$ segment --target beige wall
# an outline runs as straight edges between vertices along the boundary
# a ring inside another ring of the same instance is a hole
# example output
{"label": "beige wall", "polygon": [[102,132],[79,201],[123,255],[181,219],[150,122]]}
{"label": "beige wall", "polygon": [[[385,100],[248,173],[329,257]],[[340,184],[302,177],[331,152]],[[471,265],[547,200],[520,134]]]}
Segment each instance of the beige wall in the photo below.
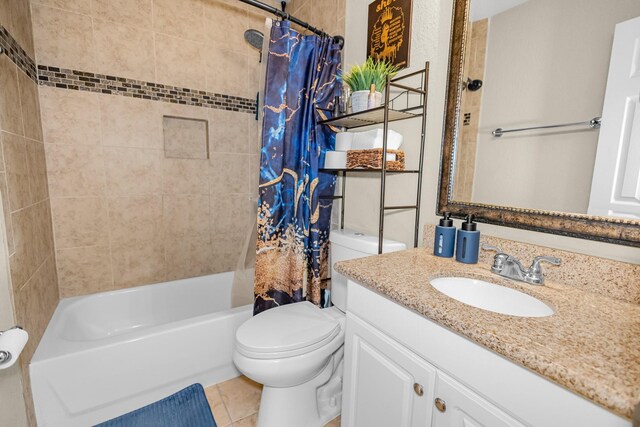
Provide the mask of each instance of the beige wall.
{"label": "beige wall", "polygon": [[[422,198],[423,208],[420,224],[437,223],[436,211],[444,105],[446,90],[452,0],[435,0],[430,2],[414,1],[413,28],[411,47],[411,68],[419,67],[423,61],[430,60],[432,68],[428,107],[427,134]],[[640,249],[509,228],[482,224],[478,227],[481,232],[504,238],[624,261],[640,263]],[[377,232],[377,206],[378,190],[377,181],[372,178],[349,179],[347,187],[346,225],[364,231]],[[346,19],[346,51],[345,64],[358,63],[365,60],[366,40],[366,12],[369,1],[363,0],[347,0]],[[413,230],[412,216],[397,215],[398,220],[389,215],[387,223],[385,236],[410,243]],[[408,152],[409,138],[415,138],[419,133],[419,123],[406,121],[399,130],[405,133],[405,148]],[[388,189],[386,195],[401,198],[413,197],[413,188],[398,186]],[[408,162],[412,161],[408,153]]]}
{"label": "beige wall", "polygon": [[581,128],[566,130],[507,134],[495,139],[490,132],[496,128],[513,128],[585,121],[601,115],[615,24],[640,15],[640,3],[635,0],[618,0],[614,6],[600,0],[533,0],[490,18],[485,84],[478,138],[477,163],[472,200],[478,202],[566,212],[587,213],[594,161],[599,132]]}
{"label": "beige wall", "polygon": [[[234,270],[248,226],[254,214],[252,197],[256,193],[259,144],[257,124],[253,114],[42,86],[40,91],[59,279],[61,297],[90,293],[218,272]],[[233,1],[211,0],[162,0],[106,2],[40,1],[34,2],[35,47],[38,64],[111,75],[254,99],[258,88],[258,53],[243,40],[245,29],[254,28],[264,32],[265,14]],[[162,115],[196,118],[208,121],[210,159],[167,159],[163,149]]]}
{"label": "beige wall", "polygon": [[[40,114],[36,83],[6,55],[2,54],[0,58],[0,138],[2,146],[0,161],[0,190],[2,194],[6,236],[8,253],[14,314],[5,318],[0,326],[3,330],[13,320],[29,332],[30,338],[20,359],[25,398],[31,425],[33,422],[33,413],[29,386],[27,365],[33,354],[59,299],[52,234],[51,215]],[[0,1],[0,24],[12,35],[29,57],[33,58],[33,45],[29,4],[27,0]],[[12,410],[19,412],[25,409],[18,403]],[[7,401],[15,401],[16,396],[9,396]],[[3,258],[0,265],[6,265]],[[2,307],[8,307],[5,300]]]}

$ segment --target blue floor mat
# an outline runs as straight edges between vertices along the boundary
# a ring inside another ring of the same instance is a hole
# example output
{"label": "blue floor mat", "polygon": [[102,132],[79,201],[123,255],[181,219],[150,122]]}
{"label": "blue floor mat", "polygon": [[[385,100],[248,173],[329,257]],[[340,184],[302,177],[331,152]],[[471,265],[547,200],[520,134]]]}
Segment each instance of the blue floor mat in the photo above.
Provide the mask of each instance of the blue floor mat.
{"label": "blue floor mat", "polygon": [[161,400],[100,424],[94,427],[217,427],[201,384],[194,384],[172,395]]}

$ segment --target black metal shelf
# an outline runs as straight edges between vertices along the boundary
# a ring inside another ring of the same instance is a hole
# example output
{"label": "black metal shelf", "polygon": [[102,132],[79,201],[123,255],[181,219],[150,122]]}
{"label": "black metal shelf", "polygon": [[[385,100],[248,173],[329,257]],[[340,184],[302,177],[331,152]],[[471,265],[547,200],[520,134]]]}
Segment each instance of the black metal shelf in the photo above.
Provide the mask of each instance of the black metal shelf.
{"label": "black metal shelf", "polygon": [[[319,122],[317,123],[322,124],[351,129],[384,123],[385,106],[378,107],[355,113],[352,113],[331,118]],[[392,122],[414,118],[423,116],[421,113],[411,113],[406,110],[395,110],[389,109],[388,112],[389,117],[387,122]],[[418,108],[422,109],[422,106],[409,108],[409,110],[418,109]]]}
{"label": "black metal shelf", "polygon": [[[346,172],[367,173],[381,173],[381,169],[367,169],[363,168],[353,169],[333,169],[323,168],[318,170],[321,172],[326,172],[324,173],[333,172]],[[419,173],[419,170],[390,170],[386,169],[386,174],[408,174]]]}
{"label": "black metal shelf", "polygon": [[[374,125],[415,118],[423,116],[426,87],[424,74],[419,88],[399,83],[399,82],[415,76],[419,76],[425,72],[423,69],[415,72],[398,76],[388,81],[387,88],[392,87],[401,89],[401,92],[392,99],[388,99],[382,106],[369,109],[359,112],[340,115],[320,121],[319,124],[323,124],[350,129]],[[410,95],[418,95],[421,102],[417,105],[410,106]],[[388,98],[391,92],[387,89],[385,94]],[[404,108],[396,108],[401,105]]]}
{"label": "black metal shelf", "polygon": [[[429,74],[429,64],[428,61],[423,69],[391,79],[387,78],[387,84],[385,90],[385,101],[382,106],[360,112],[338,116],[320,121],[319,124],[350,129],[373,125],[383,125],[383,152],[381,169],[320,169],[320,172],[329,173],[334,172],[342,176],[341,183],[341,194],[337,196],[322,197],[324,199],[341,199],[340,227],[344,229],[344,222],[346,179],[347,174],[373,173],[380,176],[380,198],[378,244],[378,253],[382,253],[384,229],[384,212],[403,210],[415,210],[414,248],[418,246],[419,234],[419,223],[421,199],[422,175],[424,163],[427,105]],[[387,138],[390,122],[408,119],[422,117],[420,145],[419,162],[418,170],[390,170],[386,169]],[[416,174],[417,182],[417,192],[415,204],[388,206],[385,203],[386,176],[393,174]],[[398,82],[416,76],[420,76],[420,88],[412,87]],[[390,86],[403,90],[400,94],[391,99]],[[421,101],[416,105],[410,101],[410,95],[418,95]],[[395,108],[399,105],[404,108]]]}

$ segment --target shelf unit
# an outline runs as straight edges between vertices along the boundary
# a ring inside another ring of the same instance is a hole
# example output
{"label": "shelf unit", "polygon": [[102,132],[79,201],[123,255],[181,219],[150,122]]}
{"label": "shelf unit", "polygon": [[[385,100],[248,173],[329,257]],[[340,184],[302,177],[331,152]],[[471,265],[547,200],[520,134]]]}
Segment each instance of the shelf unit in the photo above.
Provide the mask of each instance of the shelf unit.
{"label": "shelf unit", "polygon": [[[378,173],[380,177],[380,192],[378,242],[378,254],[382,253],[384,233],[384,215],[386,211],[413,209],[415,213],[414,247],[418,246],[422,179],[424,163],[427,105],[429,73],[429,62],[426,61],[424,69],[394,77],[392,80],[387,77],[384,97],[385,101],[382,106],[360,112],[336,116],[319,122],[319,124],[342,128],[345,130],[374,125],[383,125],[383,144],[382,169],[321,169],[320,172],[332,172],[342,176],[340,195],[327,197],[325,199],[341,199],[340,227],[344,229],[345,194],[347,173]],[[419,154],[419,169],[398,171],[386,170],[387,137],[390,122],[409,119],[422,118]],[[417,191],[415,204],[408,205],[386,206],[385,201],[386,179],[389,174],[415,174],[417,178]],[[420,80],[420,87],[413,87],[404,83],[411,78]],[[417,105],[410,105],[411,94],[418,96],[420,101]],[[391,88],[400,89],[400,93],[391,98]]]}

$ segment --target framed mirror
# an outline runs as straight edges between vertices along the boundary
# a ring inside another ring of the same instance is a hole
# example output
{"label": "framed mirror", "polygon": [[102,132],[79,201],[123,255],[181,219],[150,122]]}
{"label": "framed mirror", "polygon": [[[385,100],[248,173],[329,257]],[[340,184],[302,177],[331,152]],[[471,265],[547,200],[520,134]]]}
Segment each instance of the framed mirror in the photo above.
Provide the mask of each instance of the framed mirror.
{"label": "framed mirror", "polygon": [[458,219],[472,213],[480,222],[640,247],[640,3],[636,0],[454,0],[447,97],[440,174],[438,213],[449,212]]}

